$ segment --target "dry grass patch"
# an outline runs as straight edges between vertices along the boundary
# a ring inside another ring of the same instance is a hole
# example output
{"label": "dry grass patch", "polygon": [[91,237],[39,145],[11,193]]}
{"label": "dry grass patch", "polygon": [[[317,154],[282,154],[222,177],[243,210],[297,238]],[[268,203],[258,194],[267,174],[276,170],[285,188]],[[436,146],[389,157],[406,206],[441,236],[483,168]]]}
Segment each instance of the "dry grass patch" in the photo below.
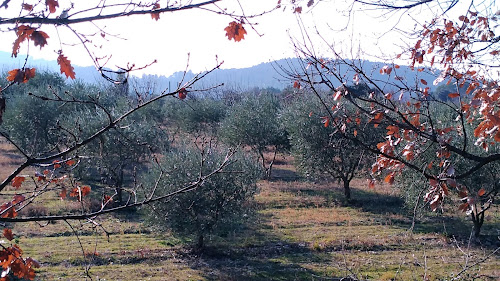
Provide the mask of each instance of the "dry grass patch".
{"label": "dry grass patch", "polygon": [[[260,192],[256,198],[259,208],[257,216],[252,223],[223,237],[213,236],[207,238],[208,246],[204,253],[195,252],[167,233],[149,228],[142,223],[140,213],[132,211],[99,217],[94,221],[71,222],[79,234],[80,242],[65,222],[49,223],[41,227],[37,223],[17,224],[14,228],[16,240],[27,256],[32,256],[43,263],[39,273],[40,280],[85,280],[85,265],[90,264],[90,275],[96,280],[162,280],[337,280],[343,277],[352,276],[366,280],[445,280],[461,271],[464,265],[471,265],[489,255],[500,243],[496,240],[487,240],[488,244],[467,246],[468,221],[460,215],[449,213],[426,216],[425,220],[418,221],[413,233],[408,232],[412,219],[393,187],[382,185],[370,190],[363,179],[353,181],[353,202],[344,202],[342,189],[335,183],[313,183],[293,178],[294,171],[289,158],[284,158],[275,164],[276,174],[272,180],[259,182]],[[498,267],[500,260],[498,253],[478,265],[467,270],[461,280],[493,280],[500,275]],[[52,192],[41,196],[30,212],[43,212],[42,206],[53,212],[77,211],[76,201],[62,201]],[[485,233],[493,233],[499,229],[500,218],[495,207],[489,221],[485,222]],[[111,234],[110,238],[103,234],[102,227]],[[9,196],[22,190],[8,192]]]}

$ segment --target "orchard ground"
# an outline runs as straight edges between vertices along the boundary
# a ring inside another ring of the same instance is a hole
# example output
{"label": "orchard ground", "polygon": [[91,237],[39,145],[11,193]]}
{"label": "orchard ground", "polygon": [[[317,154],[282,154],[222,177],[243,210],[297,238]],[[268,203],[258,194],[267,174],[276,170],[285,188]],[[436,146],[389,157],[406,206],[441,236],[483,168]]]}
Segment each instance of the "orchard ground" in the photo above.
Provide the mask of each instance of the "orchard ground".
{"label": "orchard ground", "polygon": [[[305,181],[296,174],[290,157],[280,156],[276,161],[271,179],[259,182],[260,192],[256,197],[258,213],[251,223],[224,237],[210,237],[203,252],[194,251],[188,246],[189,242],[174,237],[167,232],[157,230],[145,225],[137,212],[132,211],[99,217],[95,223],[70,221],[78,237],[65,222],[42,224],[32,223],[14,225],[15,242],[21,246],[26,257],[30,256],[41,262],[42,266],[37,272],[37,280],[87,280],[85,274],[86,267],[94,280],[339,280],[343,277],[350,276],[363,280],[448,280],[460,273],[459,280],[497,280],[500,276],[500,252],[493,253],[500,245],[500,215],[498,208],[489,212],[490,216],[483,229],[483,237],[480,243],[470,242],[471,223],[462,212],[455,212],[454,206],[447,207],[444,214],[431,213],[416,221],[413,231],[409,231],[413,218],[411,211],[406,210],[395,188],[383,185],[369,190],[364,179],[353,181],[353,201],[347,204],[343,201],[343,189],[335,183],[313,183]],[[53,209],[62,212],[73,209],[77,211],[80,203],[74,201],[61,201],[56,194],[46,193],[39,204],[31,206],[21,215],[42,215]],[[19,160],[10,147],[3,142],[0,146],[1,173],[8,173]],[[10,189],[9,193],[21,192]]]}

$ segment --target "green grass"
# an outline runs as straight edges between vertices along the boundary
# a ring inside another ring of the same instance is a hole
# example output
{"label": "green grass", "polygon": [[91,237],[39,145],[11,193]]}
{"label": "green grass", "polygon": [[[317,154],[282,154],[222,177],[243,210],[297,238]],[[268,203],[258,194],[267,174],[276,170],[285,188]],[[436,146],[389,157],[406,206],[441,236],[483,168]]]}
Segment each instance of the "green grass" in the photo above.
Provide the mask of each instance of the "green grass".
{"label": "green grass", "polygon": [[[15,225],[16,242],[22,247],[25,256],[31,256],[42,263],[36,280],[87,280],[86,272],[96,280],[338,280],[343,277],[352,276],[359,279],[386,280],[445,280],[487,256],[499,246],[498,233],[500,226],[498,209],[492,211],[490,220],[485,223],[483,244],[467,243],[471,224],[462,214],[431,215],[417,221],[413,232],[408,231],[413,218],[405,211],[403,203],[390,187],[382,186],[375,190],[365,190],[363,181],[354,182],[353,201],[348,204],[342,200],[343,193],[335,184],[309,183],[295,177],[285,161],[282,168],[287,170],[287,179],[263,181],[259,184],[261,193],[256,197],[259,209],[256,219],[240,230],[221,237],[207,237],[207,249],[202,253],[191,250],[185,241],[173,237],[166,231],[152,228],[143,224],[139,215],[132,213],[101,217],[92,222],[71,222],[78,236],[64,222],[50,223],[42,227],[34,223]],[[500,276],[500,260],[498,253],[468,270],[462,275],[463,280],[494,280]],[[66,208],[59,199],[47,196],[46,200],[51,208]]]}

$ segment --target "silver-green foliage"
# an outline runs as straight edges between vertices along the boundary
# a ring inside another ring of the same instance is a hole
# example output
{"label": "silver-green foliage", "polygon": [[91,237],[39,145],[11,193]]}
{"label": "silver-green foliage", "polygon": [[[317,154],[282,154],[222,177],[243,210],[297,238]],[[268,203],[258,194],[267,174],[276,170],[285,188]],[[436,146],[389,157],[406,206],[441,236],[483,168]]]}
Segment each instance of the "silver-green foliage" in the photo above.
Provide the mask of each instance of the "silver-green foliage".
{"label": "silver-green foliage", "polygon": [[288,147],[288,142],[285,130],[281,127],[278,116],[281,106],[278,97],[274,94],[264,92],[257,96],[247,96],[242,102],[232,106],[227,116],[222,122],[220,132],[220,136],[225,143],[235,146],[240,145],[246,145],[252,147],[259,153],[264,152],[267,146],[277,146],[279,149]]}
{"label": "silver-green foliage", "polygon": [[61,77],[56,74],[50,73],[39,73],[35,78],[31,79],[29,83],[9,88],[4,95],[6,98],[6,109],[2,119],[3,119],[1,130],[11,138],[26,154],[36,156],[46,155],[48,153],[57,149],[57,145],[65,142],[68,136],[65,134],[58,134],[58,123],[64,116],[67,112],[72,110],[72,105],[68,104],[64,106],[60,103],[50,101],[35,97],[35,95],[41,97],[54,97],[53,93],[61,94],[68,88]]}
{"label": "silver-green foliage", "polygon": [[[197,247],[203,247],[203,238],[212,233],[219,233],[231,230],[248,218],[253,209],[253,197],[257,191],[256,181],[261,177],[262,171],[255,159],[241,153],[236,153],[230,158],[229,162],[222,170],[206,179],[195,189],[175,196],[165,202],[157,202],[152,205],[153,211],[148,210],[145,214],[149,222],[160,227],[170,229],[179,236],[197,239]],[[203,151],[192,147],[180,147],[164,154],[161,164],[162,168],[166,173],[159,179],[156,195],[162,195],[171,193],[199,179],[200,175],[206,175],[219,168],[224,161],[226,156],[225,152],[216,148],[207,149]],[[160,169],[154,169],[143,176],[144,180],[152,187],[160,174]]]}
{"label": "silver-green foliage", "polygon": [[[281,121],[288,134],[292,148],[291,150],[295,160],[295,164],[299,172],[310,178],[332,178],[343,182],[345,191],[346,198],[350,199],[350,189],[349,184],[353,177],[365,174],[373,159],[373,155],[366,151],[352,140],[345,138],[337,128],[331,124],[325,127],[325,120],[332,117],[328,111],[316,96],[308,95],[309,96],[297,97],[281,114]],[[359,132],[359,138],[365,137],[369,133],[371,138],[376,139],[376,137],[368,132],[372,128],[357,128],[353,119],[349,127],[345,127],[345,134],[354,137],[354,130]],[[328,102],[329,96],[324,96],[324,102]]]}
{"label": "silver-green foliage", "polygon": [[185,100],[181,100],[171,99],[165,102],[164,109],[168,124],[181,130],[190,133],[198,133],[202,132],[209,133],[215,133],[219,124],[225,116],[227,109],[222,100],[208,97],[204,98],[188,98]]}

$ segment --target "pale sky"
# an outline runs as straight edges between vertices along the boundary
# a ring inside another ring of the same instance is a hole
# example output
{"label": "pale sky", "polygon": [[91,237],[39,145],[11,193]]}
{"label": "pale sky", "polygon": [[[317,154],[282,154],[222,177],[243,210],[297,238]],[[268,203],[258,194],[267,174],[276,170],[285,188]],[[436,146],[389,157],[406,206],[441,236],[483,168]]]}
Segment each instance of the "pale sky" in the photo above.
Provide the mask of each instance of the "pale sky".
{"label": "pale sky", "polygon": [[[143,73],[169,76],[173,72],[185,69],[189,52],[190,54],[190,69],[195,72],[210,69],[216,64],[216,55],[220,61],[224,61],[222,68],[242,68],[273,60],[295,56],[289,35],[300,39],[300,31],[297,16],[289,9],[285,11],[279,10],[251,20],[259,24],[254,26],[257,32],[246,24],[247,36],[240,42],[228,41],[224,29],[232,19],[205,11],[191,10],[160,15],[160,21],[154,21],[149,14],[99,22],[95,24],[109,32],[127,40],[106,36],[105,40],[97,36],[94,43],[98,45],[91,50],[100,56],[113,54],[108,67],[125,66],[129,63],[141,66],[150,63],[156,59],[159,62],[134,75],[139,75]],[[359,46],[371,53],[367,55],[383,54],[390,55],[398,52],[400,46],[405,44],[397,32],[388,32],[395,26],[404,29],[413,28],[414,22],[409,18],[389,17],[373,11],[356,12],[350,22],[349,29],[339,31],[346,26],[348,18],[340,13],[347,8],[342,6],[343,1],[323,1],[311,10],[304,7],[301,17],[313,39],[319,41],[314,35],[316,27],[320,30],[326,40],[342,51],[357,50]],[[50,35],[47,45],[41,50],[30,43],[30,53],[32,57],[53,60],[57,58],[56,51],[61,48],[58,38],[74,38],[73,34],[63,28],[47,27],[41,29]],[[70,46],[62,45],[63,51],[74,65],[86,66],[93,65],[83,46]],[[257,11],[269,10],[276,5],[277,0],[240,0],[247,15]],[[2,33],[0,50],[12,52],[12,43],[15,39],[14,32]],[[327,52],[322,50],[323,43],[318,45],[319,55],[329,56]],[[27,46],[24,42],[20,52],[25,54]],[[90,31],[92,27],[87,24],[84,28]],[[225,1],[224,3],[235,3],[235,1]],[[64,0],[60,0],[61,7]]]}

